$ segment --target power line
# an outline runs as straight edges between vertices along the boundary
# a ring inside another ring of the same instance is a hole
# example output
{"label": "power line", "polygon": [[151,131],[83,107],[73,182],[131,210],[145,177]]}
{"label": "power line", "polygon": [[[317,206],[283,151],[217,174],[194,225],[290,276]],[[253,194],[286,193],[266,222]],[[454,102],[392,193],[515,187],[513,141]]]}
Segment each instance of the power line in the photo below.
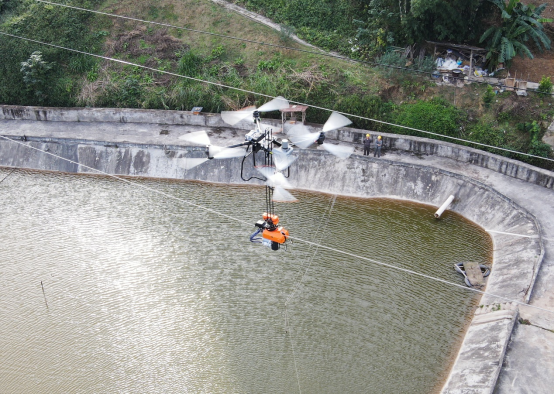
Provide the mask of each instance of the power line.
{"label": "power line", "polygon": [[[269,95],[223,84],[204,80],[154,68],[122,60],[65,47],[36,40],[0,31],[0,34],[7,36],[32,42],[39,44],[95,57],[102,59],[136,67],[160,73],[187,79],[202,83],[209,84],[220,87],[269,98],[273,99],[277,97]],[[544,157],[521,152],[468,140],[436,133],[407,126],[401,125],[344,112],[335,111],[347,116],[409,130],[415,131],[434,136],[484,147],[533,158],[541,159],[547,161],[554,162],[554,159],[550,159]],[[334,110],[310,104],[294,101],[289,101],[292,103],[331,112]]]}
{"label": "power line", "polygon": [[[340,55],[321,50],[319,52],[298,48],[258,41],[232,36],[184,27],[165,23],[146,20],[115,14],[84,8],[42,0],[34,0],[43,3],[87,12],[144,23],[167,27],[203,34],[250,43],[278,48],[333,58],[366,65],[388,68],[405,71],[418,74],[432,75],[432,72],[407,68],[384,63],[375,62],[366,60],[353,59]],[[496,83],[474,80],[473,83],[497,86],[505,86],[501,83]],[[529,91],[539,92],[535,89],[526,89]]]}
{"label": "power line", "polygon": [[[288,237],[292,240],[316,247],[335,252],[343,255],[370,262],[381,266],[424,278],[470,291],[500,299],[545,312],[554,314],[554,310],[550,310],[498,295],[486,292],[473,288],[468,287],[424,274],[408,269],[396,266],[335,248],[299,238],[295,237]],[[251,223],[231,216],[204,206],[149,187],[126,179],[120,176],[114,175],[77,162],[44,150],[34,147],[30,145],[13,139],[6,136],[0,135],[0,138],[43,153],[88,169],[94,172],[108,176],[126,183],[164,196],[184,203],[189,205],[243,224],[251,226]]]}

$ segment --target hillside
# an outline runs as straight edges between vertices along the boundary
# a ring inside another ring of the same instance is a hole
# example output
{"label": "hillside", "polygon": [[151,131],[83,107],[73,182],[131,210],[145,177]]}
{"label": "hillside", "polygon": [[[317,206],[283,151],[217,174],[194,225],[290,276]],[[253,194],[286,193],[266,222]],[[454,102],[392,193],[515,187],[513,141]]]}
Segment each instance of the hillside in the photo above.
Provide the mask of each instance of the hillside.
{"label": "hillside", "polygon": [[[534,52],[534,59],[517,57],[514,60],[512,65],[509,70],[512,75],[522,79],[534,82],[539,82],[543,76],[550,76],[554,81],[554,50],[551,50],[543,52]],[[554,19],[554,2],[542,0],[528,0],[527,4],[538,6],[547,2],[548,5],[542,14],[544,18]],[[554,23],[545,23],[545,29],[551,38],[554,38]]]}
{"label": "hillside", "polygon": [[[382,121],[418,128],[440,134],[540,155],[552,155],[550,148],[540,142],[545,125],[554,114],[551,98],[535,96],[520,97],[508,92],[490,98],[485,85],[474,84],[459,88],[437,85],[425,75],[385,67],[377,68],[307,52],[314,49],[302,47],[288,36],[229,11],[208,0],[166,0],[118,1],[72,0],[71,5],[93,7],[99,11],[172,25],[163,26],[38,3],[32,0],[8,2],[1,9],[0,24],[3,31],[42,41],[111,57],[140,65],[140,67],[103,60],[13,38],[1,38],[0,49],[8,60],[0,64],[0,102],[7,104],[69,106],[156,108],[187,110],[201,105],[207,113],[264,103],[266,99],[251,92],[274,96],[280,95],[292,100]],[[351,117],[356,127],[400,133],[407,133],[405,129],[385,125],[379,122]],[[41,51],[43,66],[23,72],[21,66],[34,51]],[[330,112],[311,108],[307,117],[309,122],[323,123]],[[156,70],[175,73],[210,82],[209,84],[173,76]],[[520,158],[538,165],[550,166],[538,159]],[[27,78],[39,72],[36,79]]]}

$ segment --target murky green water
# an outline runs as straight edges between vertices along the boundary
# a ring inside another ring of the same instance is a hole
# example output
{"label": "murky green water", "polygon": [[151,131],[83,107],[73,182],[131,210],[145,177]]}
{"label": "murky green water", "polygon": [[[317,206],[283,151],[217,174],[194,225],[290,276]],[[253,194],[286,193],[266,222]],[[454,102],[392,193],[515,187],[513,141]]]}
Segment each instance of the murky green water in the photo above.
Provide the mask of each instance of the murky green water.
{"label": "murky green water", "polygon": [[[297,242],[286,251],[274,252],[247,240],[265,207],[263,188],[147,180],[137,181],[166,195],[108,178],[33,172],[17,170],[0,184],[0,393],[298,393],[427,393],[439,390],[478,298],[469,291],[382,267],[365,260]],[[448,211],[439,222],[432,217],[436,208],[386,199],[369,200],[338,197],[332,206],[333,195],[294,191],[301,203],[278,205],[277,212],[292,236],[461,284],[463,279],[451,268],[454,262],[464,260],[490,261],[492,251],[489,237],[479,227]],[[245,221],[248,225],[187,204],[172,197],[187,200]],[[285,323],[285,300],[298,288],[288,305],[288,329]],[[0,180],[10,171],[0,168]],[[40,285],[42,281],[48,308]]]}

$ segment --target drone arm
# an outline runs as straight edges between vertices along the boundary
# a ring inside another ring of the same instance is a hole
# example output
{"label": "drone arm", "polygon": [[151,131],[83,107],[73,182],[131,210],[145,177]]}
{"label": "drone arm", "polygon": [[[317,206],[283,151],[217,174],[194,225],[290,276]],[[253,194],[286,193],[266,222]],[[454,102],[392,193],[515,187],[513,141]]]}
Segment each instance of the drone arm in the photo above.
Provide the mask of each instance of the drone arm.
{"label": "drone arm", "polygon": [[252,143],[249,141],[244,142],[239,144],[232,145],[225,148],[236,148],[238,147],[250,145]]}

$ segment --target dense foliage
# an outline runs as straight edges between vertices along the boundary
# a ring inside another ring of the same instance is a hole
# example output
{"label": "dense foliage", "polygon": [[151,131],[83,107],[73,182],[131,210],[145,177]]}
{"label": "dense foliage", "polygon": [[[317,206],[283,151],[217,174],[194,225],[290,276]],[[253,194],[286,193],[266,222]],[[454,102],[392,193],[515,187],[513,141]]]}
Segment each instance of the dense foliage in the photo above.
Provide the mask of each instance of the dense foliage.
{"label": "dense foliage", "polygon": [[[44,105],[63,106],[74,105],[73,97],[78,87],[75,79],[70,76],[85,72],[96,65],[95,59],[72,52],[19,39],[2,36],[0,40],[0,52],[4,60],[0,64],[0,102],[7,103],[29,105],[40,103]],[[31,0],[3,0],[0,18],[2,31],[16,35],[88,52],[97,52],[101,49],[104,33],[100,31],[94,32],[86,28],[88,21],[92,18],[91,14],[42,4]],[[21,69],[21,64],[30,61],[33,53],[40,51],[41,62],[49,67],[43,67],[40,73],[40,83],[31,83],[25,80],[25,74]],[[95,7],[101,0],[77,0],[70,2],[73,6]]]}
{"label": "dense foliage", "polygon": [[551,19],[539,18],[546,7],[546,3],[538,7],[524,5],[518,0],[511,0],[507,3],[502,0],[488,0],[497,7],[500,13],[501,21],[500,25],[494,25],[485,31],[480,39],[480,42],[487,42],[488,51],[487,56],[493,68],[500,63],[504,63],[509,64],[516,55],[527,56],[532,59],[534,57],[529,48],[529,40],[533,43],[538,50],[547,49],[551,48],[551,41],[545,33],[542,23],[553,21]]}
{"label": "dense foliage", "polygon": [[361,10],[362,2],[354,0],[349,1],[341,0],[276,0],[272,1],[262,0],[236,0],[235,2],[254,10],[285,26],[293,26],[298,35],[320,47],[345,53],[350,49],[347,40],[354,34],[354,28],[352,21],[353,17]]}
{"label": "dense foliage", "polygon": [[[241,53],[218,41],[211,47],[195,46],[185,37],[178,39],[165,29],[128,24],[114,28],[113,21],[93,14],[38,3],[33,0],[0,0],[0,29],[5,32],[83,51],[102,54],[153,68],[149,70],[131,65],[124,65],[61,49],[5,36],[0,36],[0,103],[28,105],[119,107],[189,110],[195,106],[202,106],[205,112],[217,112],[227,109],[238,109],[265,101],[256,95],[215,85],[220,84],[274,96],[285,96],[290,100],[354,114],[367,119],[353,118],[355,127],[373,130],[445,139],[449,136],[547,157],[552,155],[551,147],[541,142],[546,120],[554,115],[551,96],[544,95],[513,100],[510,91],[499,95],[490,87],[472,85],[462,89],[440,89],[432,80],[409,71],[431,71],[434,65],[431,57],[408,60],[399,51],[385,50],[389,45],[411,42],[418,37],[454,39],[464,26],[471,26],[479,18],[469,16],[449,32],[448,16],[438,22],[438,10],[453,17],[470,11],[470,5],[483,7],[473,1],[397,1],[383,0],[351,1],[301,0],[297,2],[254,0],[247,1],[250,6],[263,7],[267,15],[287,26],[294,26],[300,34],[310,35],[332,50],[345,43],[347,50],[356,47],[358,56],[373,54],[385,66],[375,69],[337,65],[320,58],[294,58],[280,52],[268,53],[256,51],[256,64],[245,64]],[[324,123],[329,112],[311,108],[307,121]],[[211,85],[187,79],[170,77],[152,69],[169,71],[215,84]],[[100,5],[101,0],[71,0],[72,5],[94,8]],[[486,148],[494,152],[545,166],[544,162]],[[398,124],[435,133],[435,137],[413,130],[391,126],[386,123]],[[549,78],[540,83],[545,93],[553,88]],[[482,33],[475,27],[466,36],[477,37]]]}

